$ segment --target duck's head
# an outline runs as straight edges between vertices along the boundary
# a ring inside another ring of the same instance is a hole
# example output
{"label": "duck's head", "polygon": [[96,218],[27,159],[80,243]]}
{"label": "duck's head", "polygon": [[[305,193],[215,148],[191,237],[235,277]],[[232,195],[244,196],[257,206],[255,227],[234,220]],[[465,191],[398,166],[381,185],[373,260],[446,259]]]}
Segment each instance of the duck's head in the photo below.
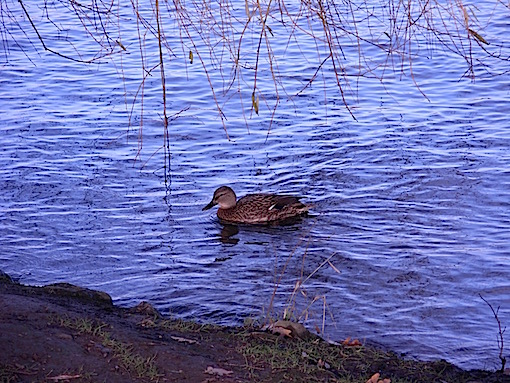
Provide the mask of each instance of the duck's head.
{"label": "duck's head", "polygon": [[226,186],[222,186],[216,190],[210,203],[202,209],[203,211],[211,208],[218,204],[220,209],[227,209],[232,208],[236,206],[236,196],[234,191],[230,187]]}

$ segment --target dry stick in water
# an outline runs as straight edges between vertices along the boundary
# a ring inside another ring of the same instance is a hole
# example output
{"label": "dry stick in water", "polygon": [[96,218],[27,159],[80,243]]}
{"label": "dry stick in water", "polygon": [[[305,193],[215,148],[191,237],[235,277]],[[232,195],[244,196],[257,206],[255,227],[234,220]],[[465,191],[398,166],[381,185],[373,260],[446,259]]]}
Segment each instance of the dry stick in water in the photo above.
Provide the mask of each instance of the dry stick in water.
{"label": "dry stick in water", "polygon": [[502,363],[501,372],[504,372],[505,369],[506,359],[503,355],[504,345],[504,339],[503,335],[506,329],[506,327],[502,329],[501,321],[500,320],[498,316],[499,309],[499,305],[495,311],[492,305],[480,294],[479,293],[480,298],[489,306],[498,324],[499,333],[498,336],[497,343],[498,341],[499,351],[499,357]]}

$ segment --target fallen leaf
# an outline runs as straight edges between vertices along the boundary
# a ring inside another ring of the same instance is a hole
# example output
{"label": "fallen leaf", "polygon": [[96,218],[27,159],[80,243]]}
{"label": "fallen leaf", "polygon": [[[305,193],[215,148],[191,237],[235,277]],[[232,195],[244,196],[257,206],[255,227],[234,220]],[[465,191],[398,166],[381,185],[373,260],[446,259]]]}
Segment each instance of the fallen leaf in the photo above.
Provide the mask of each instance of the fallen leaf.
{"label": "fallen leaf", "polygon": [[284,320],[279,320],[273,324],[271,328],[272,331],[289,337],[305,339],[308,337],[309,333],[307,329],[301,324],[290,321]]}
{"label": "fallen leaf", "polygon": [[140,325],[141,327],[148,328],[152,328],[156,326],[155,322],[153,320],[146,318],[137,324]]}
{"label": "fallen leaf", "polygon": [[347,347],[353,347],[362,346],[362,343],[357,339],[352,339],[352,341],[350,336],[343,341],[342,340],[341,344]]}
{"label": "fallen leaf", "polygon": [[194,344],[198,343],[198,341],[181,337],[173,336],[171,336],[171,340],[172,339],[179,342],[183,343]]}
{"label": "fallen leaf", "polygon": [[81,377],[81,375],[67,375],[63,374],[65,375],[61,375],[53,377],[49,377],[46,379],[51,380],[52,380],[56,382],[61,381],[63,381],[71,379],[76,379]]}
{"label": "fallen leaf", "polygon": [[233,374],[233,371],[226,370],[221,368],[213,368],[212,366],[208,366],[206,370],[205,369],[205,373],[213,375],[217,375],[221,376]]}
{"label": "fallen leaf", "polygon": [[381,380],[380,377],[380,373],[376,373],[365,383],[391,383],[391,379],[387,378]]}
{"label": "fallen leaf", "polygon": [[327,369],[327,370],[330,369],[330,364],[325,361],[321,359],[319,359],[317,363],[317,367]]}
{"label": "fallen leaf", "polygon": [[278,326],[274,326],[272,329],[272,332],[275,333],[279,334],[284,336],[291,337],[292,331],[292,330],[282,327]]}

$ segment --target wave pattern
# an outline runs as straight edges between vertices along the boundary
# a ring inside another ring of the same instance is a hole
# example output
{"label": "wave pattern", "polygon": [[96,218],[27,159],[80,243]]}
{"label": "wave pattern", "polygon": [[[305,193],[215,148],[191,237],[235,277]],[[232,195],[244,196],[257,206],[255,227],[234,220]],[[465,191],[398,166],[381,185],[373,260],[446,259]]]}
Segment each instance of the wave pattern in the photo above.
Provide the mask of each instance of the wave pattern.
{"label": "wave pattern", "polygon": [[[359,78],[354,122],[333,87],[327,90],[329,104],[325,105],[321,86],[291,100],[283,99],[269,132],[268,114],[252,115],[248,130],[241,112],[245,107],[235,97],[225,107],[240,112],[227,123],[229,142],[212,102],[207,82],[196,67],[187,68],[177,59],[169,69],[168,91],[172,110],[185,112],[171,124],[171,183],[167,190],[163,180],[162,133],[160,91],[157,76],[146,81],[142,155],[137,157],[139,128],[128,127],[128,110],[118,67],[106,64],[83,66],[43,54],[35,67],[14,44],[0,80],[2,115],[0,122],[0,221],[0,268],[29,285],[65,281],[110,292],[116,302],[127,306],[146,299],[168,314],[235,325],[267,310],[277,282],[274,306],[282,311],[297,280],[310,274],[329,257],[338,272],[326,264],[305,283],[307,298],[297,306],[302,309],[314,297],[323,297],[327,303],[327,336],[336,339],[357,336],[413,356],[447,359],[466,368],[492,368],[497,364],[496,323],[480,294],[500,308],[501,323],[510,324],[510,134],[508,128],[508,76],[459,81],[463,63],[443,52],[429,62],[416,61],[413,69],[418,82],[431,101],[426,101],[409,78],[388,79],[383,87],[377,79]],[[220,241],[223,228],[210,213],[201,211],[217,186],[230,184],[239,195],[254,192],[277,192],[303,195],[314,205],[312,217],[295,226],[278,228],[243,227],[228,241]],[[281,66],[280,76],[302,83],[314,69],[300,60],[298,70],[291,65]],[[135,91],[141,83],[135,59],[126,60],[123,73],[128,91]],[[309,323],[320,323],[324,300],[319,300],[309,308]],[[300,57],[303,47],[284,46],[289,57]]]}

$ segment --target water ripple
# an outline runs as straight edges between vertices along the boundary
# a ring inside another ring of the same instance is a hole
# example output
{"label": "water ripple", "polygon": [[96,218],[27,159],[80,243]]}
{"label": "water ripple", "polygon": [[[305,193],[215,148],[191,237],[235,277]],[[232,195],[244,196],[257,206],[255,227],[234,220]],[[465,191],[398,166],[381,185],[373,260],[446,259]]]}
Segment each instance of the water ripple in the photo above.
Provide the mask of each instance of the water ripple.
{"label": "water ripple", "polygon": [[[322,322],[323,307],[328,309],[327,336],[337,340],[350,336],[365,339],[420,358],[444,358],[468,368],[493,368],[498,362],[494,318],[479,293],[501,309],[499,315],[503,325],[510,321],[509,245],[510,213],[510,136],[507,125],[508,79],[482,77],[473,84],[461,79],[463,62],[446,52],[413,61],[415,79],[431,101],[426,101],[410,78],[388,74],[383,87],[377,78],[361,77],[355,86],[359,93],[353,107],[357,122],[346,112],[331,73],[323,73],[327,94],[318,86],[293,98],[280,98],[280,108],[270,126],[267,110],[253,116],[248,109],[251,95],[246,93],[243,104],[234,96],[226,104],[228,140],[211,96],[209,85],[199,66],[184,65],[185,60],[172,60],[167,68],[169,105],[180,116],[170,124],[171,181],[166,188],[163,176],[163,142],[159,75],[146,78],[142,132],[137,108],[128,127],[129,101],[141,82],[136,52],[126,56],[122,69],[105,63],[84,66],[41,53],[37,66],[30,64],[16,46],[11,44],[10,59],[0,77],[0,102],[5,106],[0,124],[0,190],[0,268],[25,283],[38,284],[65,281],[109,292],[118,304],[129,305],[148,299],[166,313],[229,324],[267,312],[274,294],[273,307],[280,314],[287,305],[297,281],[311,275],[295,303],[296,314],[306,310],[310,326]],[[219,185],[230,184],[239,195],[255,192],[280,192],[304,196],[313,206],[311,217],[292,227],[240,227],[230,238],[211,212],[201,211]],[[274,47],[281,59],[280,75],[289,81],[288,94],[301,89],[315,71],[302,51],[316,52],[312,41],[303,40],[299,46]],[[345,46],[345,59],[356,63],[357,46]],[[125,46],[136,45],[136,30],[126,31]],[[261,88],[270,77],[267,70],[259,78]],[[211,80],[221,88],[224,83],[211,72]],[[496,37],[507,23],[494,24]],[[148,42],[147,52],[157,52],[155,42]],[[253,73],[245,71],[245,81],[251,81]],[[330,256],[331,264],[316,270]],[[267,93],[267,101],[275,100],[275,94]],[[377,52],[373,59],[387,60]]]}

